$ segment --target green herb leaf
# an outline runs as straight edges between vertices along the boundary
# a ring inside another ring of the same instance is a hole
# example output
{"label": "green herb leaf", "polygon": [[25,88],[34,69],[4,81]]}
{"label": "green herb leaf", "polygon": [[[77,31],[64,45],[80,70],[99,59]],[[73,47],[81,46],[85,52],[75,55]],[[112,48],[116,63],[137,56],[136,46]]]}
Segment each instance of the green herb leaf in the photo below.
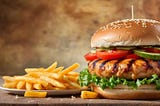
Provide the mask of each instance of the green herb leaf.
{"label": "green herb leaf", "polygon": [[156,83],[156,87],[159,91],[160,89],[160,79],[155,81]]}

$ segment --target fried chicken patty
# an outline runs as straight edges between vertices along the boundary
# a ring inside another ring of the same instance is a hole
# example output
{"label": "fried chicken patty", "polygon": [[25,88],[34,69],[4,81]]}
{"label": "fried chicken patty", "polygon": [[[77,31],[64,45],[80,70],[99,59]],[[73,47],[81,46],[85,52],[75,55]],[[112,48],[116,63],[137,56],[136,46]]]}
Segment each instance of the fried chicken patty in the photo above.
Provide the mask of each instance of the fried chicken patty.
{"label": "fried chicken patty", "polygon": [[156,75],[160,76],[160,61],[156,61],[145,59],[129,59],[113,60],[108,60],[96,59],[96,60],[89,62],[88,65],[89,72],[92,74],[96,74],[97,76],[109,78],[110,77],[113,75],[121,78],[132,79],[134,80],[140,78],[148,78],[152,76],[154,74],[158,74]]}

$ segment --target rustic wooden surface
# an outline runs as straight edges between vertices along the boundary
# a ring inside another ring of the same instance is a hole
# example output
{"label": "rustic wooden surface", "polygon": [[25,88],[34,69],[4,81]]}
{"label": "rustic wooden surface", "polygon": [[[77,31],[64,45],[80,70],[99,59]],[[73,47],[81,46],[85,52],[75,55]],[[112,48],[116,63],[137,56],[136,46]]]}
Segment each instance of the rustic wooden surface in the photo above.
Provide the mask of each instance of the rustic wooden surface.
{"label": "rustic wooden surface", "polygon": [[[62,96],[58,96],[43,98],[26,98],[22,96],[12,95],[13,94],[8,94],[8,92],[1,90],[0,91],[0,106],[17,106],[21,105],[34,106],[69,106],[73,105],[84,106],[129,106],[127,105],[134,106],[160,106],[160,100],[119,100],[101,99],[82,99],[78,96],[80,95],[72,95]],[[2,84],[2,80],[0,80],[0,84]]]}

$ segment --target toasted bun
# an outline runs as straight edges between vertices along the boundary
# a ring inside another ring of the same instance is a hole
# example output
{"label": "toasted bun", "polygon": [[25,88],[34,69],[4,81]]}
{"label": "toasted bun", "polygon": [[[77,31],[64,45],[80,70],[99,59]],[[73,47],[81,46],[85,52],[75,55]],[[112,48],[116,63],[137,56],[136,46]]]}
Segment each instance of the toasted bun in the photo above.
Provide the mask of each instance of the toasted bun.
{"label": "toasted bun", "polygon": [[160,22],[158,21],[147,19],[126,19],[124,20],[113,22],[102,27],[94,33],[94,34],[91,39],[91,47],[101,47],[118,46],[132,46],[149,45],[160,45]]}
{"label": "toasted bun", "polygon": [[110,99],[160,99],[160,90],[156,90],[154,85],[144,85],[140,87],[137,89],[130,88],[126,86],[122,85],[122,86],[114,88],[113,89],[107,88],[103,90],[99,87],[95,86],[93,86],[94,93],[95,92],[99,93],[102,97]]}

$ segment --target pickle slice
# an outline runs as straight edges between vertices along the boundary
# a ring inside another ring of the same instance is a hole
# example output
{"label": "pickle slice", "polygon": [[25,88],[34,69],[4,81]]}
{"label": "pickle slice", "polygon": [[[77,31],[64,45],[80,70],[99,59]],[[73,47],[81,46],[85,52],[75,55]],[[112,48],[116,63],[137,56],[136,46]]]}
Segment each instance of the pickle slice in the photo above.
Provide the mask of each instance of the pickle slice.
{"label": "pickle slice", "polygon": [[148,59],[156,60],[160,60],[160,53],[151,53],[140,50],[134,50],[134,53],[141,57]]}
{"label": "pickle slice", "polygon": [[124,47],[118,46],[120,47],[116,47],[117,49],[124,50],[132,50],[136,48],[137,47],[128,46]]}

